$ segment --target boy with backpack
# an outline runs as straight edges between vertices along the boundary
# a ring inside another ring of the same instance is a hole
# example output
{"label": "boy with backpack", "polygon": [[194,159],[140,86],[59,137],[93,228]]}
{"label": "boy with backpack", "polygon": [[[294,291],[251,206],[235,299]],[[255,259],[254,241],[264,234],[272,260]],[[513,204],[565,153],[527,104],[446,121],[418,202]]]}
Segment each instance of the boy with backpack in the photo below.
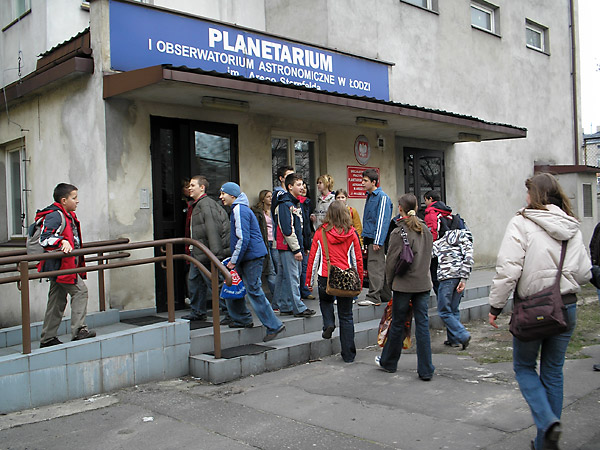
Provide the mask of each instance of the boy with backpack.
{"label": "boy with backpack", "polygon": [[[82,247],[80,223],[77,218],[75,212],[79,202],[77,187],[70,184],[60,183],[55,188],[53,193],[54,203],[42,210],[37,211],[35,219],[36,226],[41,228],[39,243],[45,252],[61,251],[66,255],[59,259],[49,259],[40,261],[37,267],[39,272],[46,272],[64,269],[72,269],[85,266],[84,256],[66,256],[74,250]],[[65,274],[50,278],[50,284],[47,306],[43,324],[40,342],[40,348],[63,344],[57,337],[57,331],[62,319],[67,302],[67,296],[71,296],[71,335],[73,341],[97,336],[95,331],[88,330],[85,321],[87,311],[88,291],[84,281],[86,274],[82,272],[78,274]]]}
{"label": "boy with backpack", "polygon": [[459,305],[462,298],[466,283],[474,264],[473,255],[473,239],[472,235],[458,214],[444,218],[440,220],[441,224],[439,236],[433,244],[433,256],[438,259],[437,274],[438,283],[437,298],[438,313],[446,325],[447,331],[447,339],[444,344],[453,347],[459,347],[461,344],[464,351],[472,338],[460,321]]}

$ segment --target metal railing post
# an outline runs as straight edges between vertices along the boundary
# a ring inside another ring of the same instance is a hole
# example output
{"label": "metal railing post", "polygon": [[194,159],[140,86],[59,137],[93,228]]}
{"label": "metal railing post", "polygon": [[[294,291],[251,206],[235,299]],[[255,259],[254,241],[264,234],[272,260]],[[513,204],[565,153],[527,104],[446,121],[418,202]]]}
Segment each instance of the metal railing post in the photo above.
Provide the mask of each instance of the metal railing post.
{"label": "metal railing post", "polygon": [[21,291],[22,326],[22,340],[23,354],[31,354],[31,341],[30,318],[29,291],[29,265],[27,261],[21,261],[19,264]]}
{"label": "metal railing post", "polygon": [[[104,270],[98,270],[98,278],[99,300],[99,311],[106,311],[105,296],[105,285]],[[98,262],[98,264],[103,264],[105,260],[101,259]],[[100,258],[103,254],[103,252],[99,252],[98,255]]]}
{"label": "metal railing post", "polygon": [[173,249],[173,243],[166,243],[166,259],[167,281],[167,295],[168,317],[168,322],[175,322],[174,296],[174,272]]}
{"label": "metal railing post", "polygon": [[221,359],[221,347],[220,324],[220,310],[219,299],[220,295],[218,287],[219,285],[217,268],[214,263],[211,262],[211,277],[212,299],[213,321],[214,352],[215,359]]}

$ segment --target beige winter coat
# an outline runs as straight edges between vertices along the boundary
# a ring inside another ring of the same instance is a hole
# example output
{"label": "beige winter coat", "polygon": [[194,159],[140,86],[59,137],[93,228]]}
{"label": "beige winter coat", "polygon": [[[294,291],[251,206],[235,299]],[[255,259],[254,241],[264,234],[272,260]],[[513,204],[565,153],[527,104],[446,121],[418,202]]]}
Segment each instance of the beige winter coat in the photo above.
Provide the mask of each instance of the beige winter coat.
{"label": "beige winter coat", "polygon": [[528,296],[552,285],[555,279],[560,260],[561,240],[568,240],[565,258],[560,285],[562,295],[579,292],[579,285],[587,283],[590,278],[591,263],[582,238],[579,221],[568,215],[555,205],[546,205],[549,210],[522,209],[527,218],[520,214],[512,218],[507,227],[498,255],[495,275],[489,298],[490,307],[499,309],[503,308],[518,281],[518,294],[522,297]]}

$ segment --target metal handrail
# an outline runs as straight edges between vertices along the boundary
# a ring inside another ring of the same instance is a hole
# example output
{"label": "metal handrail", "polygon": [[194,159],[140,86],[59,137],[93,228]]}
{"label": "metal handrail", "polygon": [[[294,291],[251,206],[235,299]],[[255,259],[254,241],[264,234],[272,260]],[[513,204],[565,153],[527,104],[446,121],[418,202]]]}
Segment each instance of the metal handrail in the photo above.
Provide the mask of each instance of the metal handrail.
{"label": "metal handrail", "polygon": [[[230,286],[232,281],[230,273],[209,249],[200,242],[189,238],[172,238],[167,239],[130,243],[124,243],[114,244],[110,241],[105,241],[96,246],[88,247],[84,246],[69,253],[69,256],[83,256],[94,253],[98,253],[98,264],[94,266],[37,273],[29,273],[29,262],[42,260],[63,258],[65,254],[60,251],[48,252],[43,254],[31,255],[20,253],[16,255],[11,251],[9,256],[2,257],[0,252],[0,265],[17,263],[20,276],[0,278],[0,284],[4,284],[16,282],[21,292],[23,347],[23,354],[31,353],[30,313],[29,308],[29,284],[30,280],[84,272],[99,271],[98,283],[102,293],[101,306],[103,307],[104,278],[103,274],[104,270],[159,262],[164,263],[167,273],[167,305],[169,322],[174,322],[174,279],[173,260],[182,259],[194,264],[203,273],[211,279],[212,294],[214,341],[214,348],[215,358],[221,358],[218,281],[219,271],[223,276],[226,284]],[[118,252],[153,247],[160,247],[165,256],[160,256],[129,261],[124,261],[113,263],[103,263],[103,259],[111,259],[103,253],[114,251]],[[210,271],[201,263],[187,254],[173,254],[173,245],[181,245],[197,247],[207,256],[211,264]]]}

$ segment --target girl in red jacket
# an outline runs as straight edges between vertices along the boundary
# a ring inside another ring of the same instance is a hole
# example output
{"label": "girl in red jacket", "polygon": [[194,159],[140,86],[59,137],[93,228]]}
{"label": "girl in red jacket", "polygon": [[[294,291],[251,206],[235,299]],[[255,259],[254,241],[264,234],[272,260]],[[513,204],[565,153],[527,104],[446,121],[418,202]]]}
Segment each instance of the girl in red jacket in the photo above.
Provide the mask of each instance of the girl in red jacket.
{"label": "girl in red jacket", "polygon": [[[316,230],[309,255],[306,286],[311,290],[316,276],[318,278],[319,300],[323,321],[323,339],[330,339],[335,328],[334,303],[335,297],[331,296],[326,293],[328,270],[328,262],[325,256],[323,233],[326,234],[330,264],[335,265],[342,269],[355,267],[360,275],[362,284],[363,264],[360,243],[354,228],[347,207],[341,202],[335,201],[329,206],[323,225]],[[356,353],[352,308],[352,297],[337,297],[338,318],[340,330],[341,354],[344,361],[350,363],[354,361]]]}

